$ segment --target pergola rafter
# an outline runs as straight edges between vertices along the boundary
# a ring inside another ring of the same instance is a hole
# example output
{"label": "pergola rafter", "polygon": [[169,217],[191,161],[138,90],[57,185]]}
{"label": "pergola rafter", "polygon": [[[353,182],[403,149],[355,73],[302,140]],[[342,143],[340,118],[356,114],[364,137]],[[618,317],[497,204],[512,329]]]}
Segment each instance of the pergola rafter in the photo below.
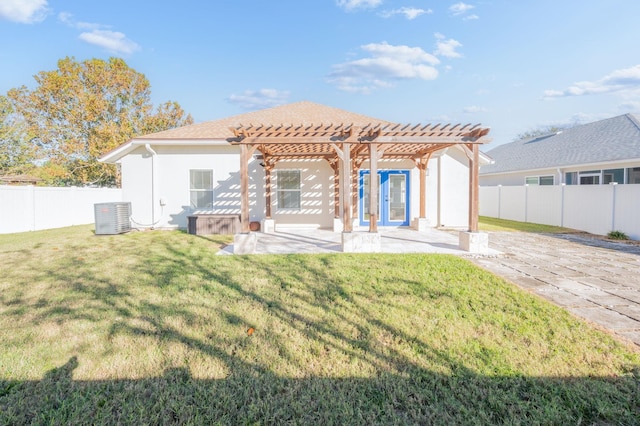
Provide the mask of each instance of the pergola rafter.
{"label": "pergola rafter", "polygon": [[[324,159],[333,167],[336,190],[335,197],[336,203],[340,195],[338,191],[342,192],[342,210],[344,232],[352,231],[352,210],[355,206],[357,193],[353,188],[358,169],[364,161],[369,161],[372,173],[380,159],[412,160],[420,170],[420,217],[425,217],[426,166],[433,153],[454,145],[461,145],[469,158],[470,178],[470,206],[469,231],[477,231],[477,188],[471,188],[478,183],[478,145],[488,142],[489,129],[479,125],[445,124],[369,124],[359,127],[349,123],[321,124],[249,124],[230,128],[234,137],[227,140],[232,144],[241,146],[241,174],[247,173],[247,165],[255,149],[261,152],[268,167],[266,180],[267,202],[271,201],[271,170],[279,160]],[[249,233],[248,200],[248,179],[241,177],[241,220],[243,233]],[[370,200],[377,201],[376,185],[370,184]],[[376,232],[375,219],[371,219],[370,232]],[[271,217],[271,208],[267,205],[267,217]],[[338,218],[338,208],[336,204],[336,216]]]}

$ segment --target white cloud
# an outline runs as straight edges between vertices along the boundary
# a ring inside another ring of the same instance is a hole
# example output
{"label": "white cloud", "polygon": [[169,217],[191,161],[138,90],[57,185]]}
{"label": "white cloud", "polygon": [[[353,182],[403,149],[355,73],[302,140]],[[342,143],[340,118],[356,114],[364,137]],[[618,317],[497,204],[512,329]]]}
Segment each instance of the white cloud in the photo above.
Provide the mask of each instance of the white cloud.
{"label": "white cloud", "polygon": [[473,114],[477,113],[488,112],[488,109],[487,109],[483,107],[477,106],[473,105],[475,106],[471,106],[463,108],[463,112],[466,114]]}
{"label": "white cloud", "polygon": [[260,109],[277,106],[287,103],[291,92],[285,91],[279,91],[275,89],[261,89],[256,91],[251,90],[247,90],[238,95],[234,94],[230,95],[227,101],[240,106],[245,109],[251,110]]}
{"label": "white cloud", "polygon": [[360,48],[371,56],[332,66],[333,70],[328,77],[329,82],[336,85],[340,90],[352,92],[369,93],[376,89],[392,86],[394,81],[411,79],[432,80],[438,78],[438,71],[435,67],[440,61],[434,56],[417,47],[411,47],[402,45],[396,46],[385,43],[373,43],[362,46]]}
{"label": "white cloud", "polygon": [[437,50],[433,53],[438,56],[442,56],[450,58],[458,58],[463,56],[460,53],[456,51],[457,48],[462,47],[462,44],[456,40],[452,39],[448,39],[443,35],[439,33],[436,33],[435,36],[437,40],[436,44]]}
{"label": "white cloud", "polygon": [[360,8],[375,8],[382,4],[382,0],[336,0],[336,4],[340,7],[344,8],[346,10],[352,10]]}
{"label": "white cloud", "polygon": [[379,15],[385,18],[389,18],[395,15],[400,15],[398,14],[404,15],[407,20],[412,20],[423,14],[430,14],[434,12],[430,9],[422,9],[410,7],[404,7],[397,9],[382,11]]}
{"label": "white cloud", "polygon": [[106,30],[92,30],[94,31],[81,33],[79,37],[82,40],[88,43],[96,45],[115,53],[119,53],[130,54],[140,49],[140,47],[134,42],[126,38],[124,33]]}
{"label": "white cloud", "polygon": [[79,36],[80,39],[88,43],[107,49],[108,51],[120,54],[130,54],[136,51],[140,50],[140,46],[128,38],[123,33],[109,30],[110,26],[97,23],[93,23],[80,21],[76,21],[71,13],[65,12],[58,13],[58,20],[69,27],[83,31]]}
{"label": "white cloud", "polygon": [[2,0],[0,3],[0,17],[13,22],[30,24],[31,23],[40,22],[44,20],[49,12],[47,0]]}
{"label": "white cloud", "polygon": [[72,14],[67,12],[60,12],[58,16],[59,21],[68,26],[74,28],[82,30],[94,30],[107,28],[109,27],[101,24],[84,22],[79,21],[75,21]]}
{"label": "white cloud", "polygon": [[640,101],[627,101],[617,106],[618,110],[625,112],[636,112],[640,111]]}
{"label": "white cloud", "polygon": [[620,92],[640,89],[640,64],[632,67],[624,69],[616,70],[599,80],[593,81],[587,81],[577,82],[563,90],[547,90],[543,93],[545,98],[576,96],[598,94]]}
{"label": "white cloud", "polygon": [[472,15],[468,15],[463,18],[464,21],[476,20],[479,19],[479,16],[475,14],[470,14]]}
{"label": "white cloud", "polygon": [[456,3],[449,7],[449,11],[454,15],[461,15],[466,13],[474,8],[475,6],[461,2],[457,3]]}

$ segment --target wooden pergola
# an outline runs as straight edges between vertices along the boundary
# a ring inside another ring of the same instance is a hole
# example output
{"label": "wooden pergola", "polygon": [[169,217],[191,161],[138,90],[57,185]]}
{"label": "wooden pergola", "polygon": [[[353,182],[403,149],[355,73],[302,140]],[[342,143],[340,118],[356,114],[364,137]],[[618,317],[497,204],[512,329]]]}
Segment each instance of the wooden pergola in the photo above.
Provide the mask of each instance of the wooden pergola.
{"label": "wooden pergola", "polygon": [[[297,159],[325,159],[334,170],[335,194],[335,217],[339,217],[341,209],[344,232],[352,232],[352,220],[358,196],[357,187],[358,171],[363,162],[368,160],[371,176],[377,175],[378,161],[382,159],[411,159],[420,171],[420,218],[426,218],[426,187],[427,165],[432,154],[444,148],[457,145],[462,147],[469,161],[469,231],[478,232],[479,145],[490,141],[486,136],[490,130],[479,125],[443,124],[430,125],[372,124],[360,127],[350,124],[339,124],[299,125],[242,125],[230,128],[235,137],[227,141],[240,147],[241,209],[241,233],[249,233],[249,162],[257,150],[262,154],[265,171],[266,201],[266,218],[271,219],[271,172],[278,161]],[[370,211],[369,232],[377,232],[378,179],[370,179],[369,192]],[[338,208],[342,197],[342,209]]]}

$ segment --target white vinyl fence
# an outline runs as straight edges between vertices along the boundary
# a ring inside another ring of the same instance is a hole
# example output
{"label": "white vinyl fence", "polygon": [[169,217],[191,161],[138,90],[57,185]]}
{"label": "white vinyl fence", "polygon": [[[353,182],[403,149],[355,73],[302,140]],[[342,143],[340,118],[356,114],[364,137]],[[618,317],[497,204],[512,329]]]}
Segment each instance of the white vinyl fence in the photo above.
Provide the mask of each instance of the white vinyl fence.
{"label": "white vinyl fence", "polygon": [[634,240],[640,240],[640,185],[628,185],[608,185],[500,186],[488,186],[480,188],[480,215],[517,221],[562,226],[605,236],[612,230],[621,231]]}
{"label": "white vinyl fence", "polygon": [[99,188],[36,187],[32,186],[0,186],[0,234],[4,234],[38,230],[94,223],[94,203],[122,201],[122,189]]}

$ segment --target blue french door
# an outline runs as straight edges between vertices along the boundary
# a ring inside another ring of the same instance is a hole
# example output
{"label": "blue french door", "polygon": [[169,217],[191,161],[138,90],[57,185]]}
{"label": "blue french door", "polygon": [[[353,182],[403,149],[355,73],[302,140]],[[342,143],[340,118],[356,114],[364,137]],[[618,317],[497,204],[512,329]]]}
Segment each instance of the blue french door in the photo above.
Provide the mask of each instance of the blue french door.
{"label": "blue french door", "polygon": [[[377,209],[378,225],[383,226],[409,226],[409,170],[380,170],[378,173],[378,204]],[[370,170],[361,170],[359,178],[359,221],[361,226],[369,225],[370,217],[369,189],[370,179]]]}

